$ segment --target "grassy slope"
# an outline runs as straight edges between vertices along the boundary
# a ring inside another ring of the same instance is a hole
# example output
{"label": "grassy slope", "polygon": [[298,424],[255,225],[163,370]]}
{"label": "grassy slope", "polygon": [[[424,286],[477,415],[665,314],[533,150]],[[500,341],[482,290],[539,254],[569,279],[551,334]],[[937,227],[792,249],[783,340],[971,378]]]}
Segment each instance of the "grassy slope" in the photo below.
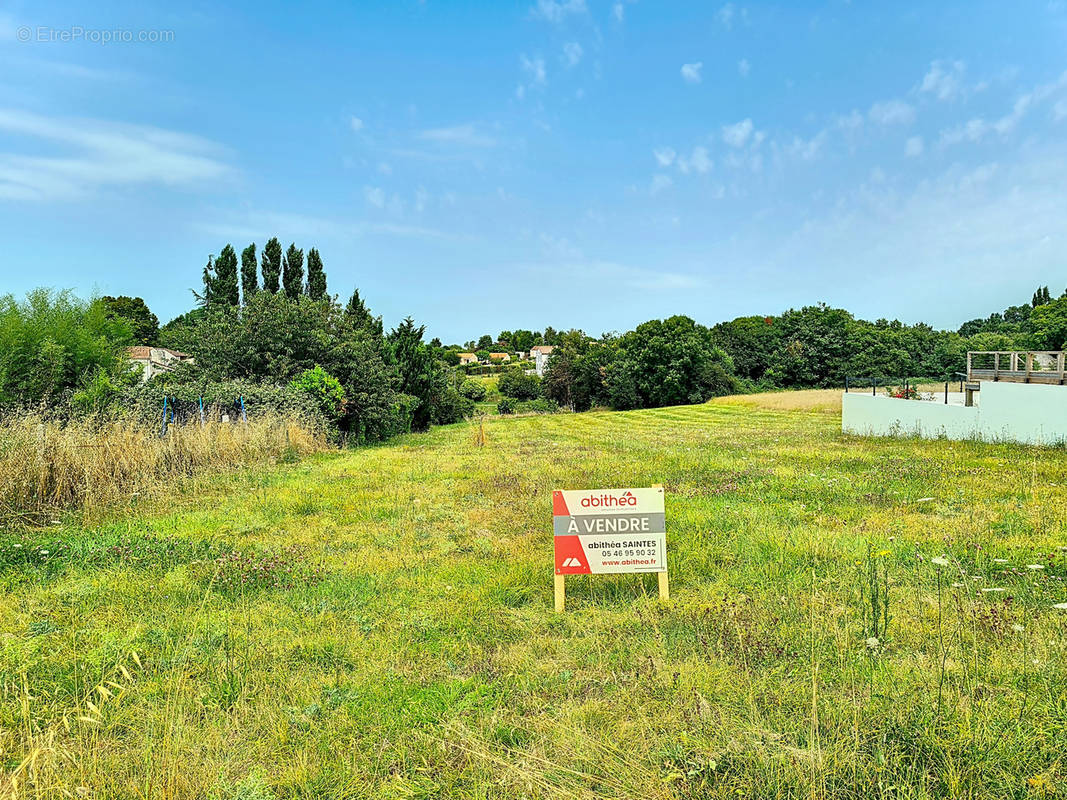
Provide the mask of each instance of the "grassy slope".
{"label": "grassy slope", "polygon": [[[324,457],[229,481],[213,492],[179,500],[166,513],[114,522],[93,530],[57,529],[22,538],[0,533],[0,770],[32,758],[17,775],[28,796],[58,796],[59,787],[93,786],[101,797],[196,797],[214,786],[219,796],[394,797],[532,797],[877,796],[1022,796],[1064,783],[1067,711],[1067,614],[1050,607],[1067,599],[1063,584],[1067,463],[1062,451],[966,443],[869,440],[843,437],[834,413],[770,410],[749,400],[649,411],[488,420],[483,448],[467,424],[408,437],[393,445]],[[568,614],[552,614],[550,491],[556,487],[645,485],[666,484],[672,604],[656,602],[653,576],[570,580]],[[226,567],[226,578],[291,568],[303,577],[293,588],[234,589],[212,580],[212,557],[228,547],[282,556],[281,566]],[[872,651],[858,596],[871,567],[887,570],[891,584],[890,631]],[[1006,576],[995,558],[1047,567]],[[958,559],[940,578],[928,557],[945,552]],[[98,548],[131,536],[131,551]],[[282,549],[304,547],[306,563]]]}

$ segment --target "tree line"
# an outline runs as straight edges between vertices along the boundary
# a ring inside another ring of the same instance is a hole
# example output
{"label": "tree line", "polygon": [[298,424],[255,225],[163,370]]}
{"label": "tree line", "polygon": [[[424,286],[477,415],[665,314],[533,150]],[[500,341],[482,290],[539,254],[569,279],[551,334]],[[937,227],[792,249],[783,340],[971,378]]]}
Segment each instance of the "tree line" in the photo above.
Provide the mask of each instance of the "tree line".
{"label": "tree line", "polygon": [[[440,340],[425,341],[425,327],[409,317],[388,331],[356,289],[345,303],[328,293],[325,266],[316,247],[305,252],[293,243],[284,251],[276,236],[259,249],[252,243],[239,254],[229,243],[207,261],[195,307],[163,326],[140,297],[108,296],[82,301],[69,292],[34,291],[22,302],[9,295],[0,299],[0,410],[36,405],[87,412],[135,407],[151,417],[163,393],[191,397],[257,396],[289,408],[312,408],[324,424],[356,441],[380,440],[398,432],[454,422],[472,414],[481,395],[455,368],[460,351],[524,353],[540,343],[555,347],[542,381],[514,368],[500,376],[503,410],[587,409],[599,406],[624,409],[698,403],[721,394],[787,388],[842,386],[847,379],[952,378],[965,368],[967,350],[1062,349],[1067,341],[1067,293],[1054,299],[1046,286],[1035,291],[1030,301],[966,323],[954,332],[882,319],[872,322],[821,304],[769,316],[746,316],[707,327],[684,315],[646,322],[627,332],[592,337],[577,329],[510,330],[446,347]],[[159,345],[194,355],[195,361],[141,385],[129,368],[121,348],[134,344]]]}

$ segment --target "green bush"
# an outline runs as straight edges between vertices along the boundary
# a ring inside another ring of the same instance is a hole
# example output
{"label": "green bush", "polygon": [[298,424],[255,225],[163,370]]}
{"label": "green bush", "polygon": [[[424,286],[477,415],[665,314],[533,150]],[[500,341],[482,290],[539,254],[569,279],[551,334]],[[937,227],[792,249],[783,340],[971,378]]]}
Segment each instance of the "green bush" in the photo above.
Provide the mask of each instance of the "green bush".
{"label": "green bush", "polygon": [[[98,400],[104,383],[120,383],[129,366],[120,348],[131,343],[130,325],[125,319],[109,319],[107,310],[100,301],[89,302],[78,299],[70,291],[56,292],[44,288],[31,291],[21,303],[11,295],[0,297],[0,408],[36,405],[64,406],[76,390],[97,393],[92,396]],[[91,402],[86,394],[82,402]]]}
{"label": "green bush", "polygon": [[535,375],[528,375],[522,369],[510,368],[502,372],[498,380],[498,388],[502,395],[519,400],[531,400],[541,396],[540,378]]}
{"label": "green bush", "polygon": [[315,402],[324,416],[334,423],[343,415],[346,398],[346,393],[339,381],[317,365],[312,369],[305,370],[290,383],[291,388],[305,393]]}
{"label": "green bush", "polygon": [[485,400],[487,393],[487,389],[485,383],[481,381],[470,379],[465,379],[459,387],[459,392],[463,397],[476,402]]}
{"label": "green bush", "polygon": [[507,397],[503,397],[496,407],[499,414],[504,415],[514,414],[516,412],[517,402],[513,398]]}
{"label": "green bush", "polygon": [[[242,397],[247,416],[270,412],[305,422],[310,427],[322,430],[330,428],[331,420],[324,415],[318,403],[308,393],[288,385],[279,386],[241,380],[227,381],[211,381],[195,378],[179,368],[172,374],[157,376],[146,383],[124,388],[117,397],[117,406],[143,422],[158,423],[162,421],[163,397],[168,397],[168,407],[173,408],[180,418],[198,416],[201,399],[207,415],[216,416],[222,413],[237,414]],[[403,425],[401,420],[392,424],[394,429]],[[389,433],[403,432],[395,429]]]}
{"label": "green bush", "polygon": [[533,400],[517,403],[516,413],[556,413],[560,410],[557,403],[546,398],[538,398]]}
{"label": "green bush", "polygon": [[431,411],[431,423],[440,425],[458,422],[472,415],[475,409],[474,402],[463,396],[453,387],[449,386],[442,392],[436,396]]}

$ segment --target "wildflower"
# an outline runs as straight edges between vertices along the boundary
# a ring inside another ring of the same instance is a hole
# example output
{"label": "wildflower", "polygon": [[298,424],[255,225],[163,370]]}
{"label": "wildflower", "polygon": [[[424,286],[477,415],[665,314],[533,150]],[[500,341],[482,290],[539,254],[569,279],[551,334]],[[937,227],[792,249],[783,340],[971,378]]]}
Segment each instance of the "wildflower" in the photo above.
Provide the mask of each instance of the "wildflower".
{"label": "wildflower", "polygon": [[1067,602],[1063,603],[1058,603],[1053,605],[1053,608],[1060,610],[1067,610]]}
{"label": "wildflower", "polygon": [[1023,632],[1026,628],[1022,625],[1017,623],[1012,625],[1012,629],[1017,632]]}
{"label": "wildflower", "polygon": [[1031,570],[1042,570],[1044,569],[1044,565],[1038,564],[1030,564],[1026,567]]}
{"label": "wildflower", "polygon": [[868,637],[866,641],[867,648],[872,651],[876,651],[880,645],[880,640],[876,637]]}
{"label": "wildflower", "polygon": [[992,562],[1000,564],[1005,564],[1009,563],[1008,559],[1000,558],[996,558],[992,560],[994,561]]}
{"label": "wildflower", "polygon": [[951,564],[948,559],[942,556],[938,556],[931,559],[931,563],[938,566],[947,567]]}
{"label": "wildflower", "polygon": [[980,590],[984,593],[994,593],[1006,591],[1000,587],[990,587],[988,588],[984,588]]}
{"label": "wildflower", "polygon": [[932,502],[935,498],[931,497],[923,497],[925,498],[921,498],[916,501],[918,503]]}
{"label": "wildflower", "polygon": [[960,588],[965,586],[965,584],[958,582],[953,582],[950,587],[956,588]]}
{"label": "wildflower", "polygon": [[49,551],[45,549],[42,549],[38,552],[42,555],[45,555],[49,554]]}

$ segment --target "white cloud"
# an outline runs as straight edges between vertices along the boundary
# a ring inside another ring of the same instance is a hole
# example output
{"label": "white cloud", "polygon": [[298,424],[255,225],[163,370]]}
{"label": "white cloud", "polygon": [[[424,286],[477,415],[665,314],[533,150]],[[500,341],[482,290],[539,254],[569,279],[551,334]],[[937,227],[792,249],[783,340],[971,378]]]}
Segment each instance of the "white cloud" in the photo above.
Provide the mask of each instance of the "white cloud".
{"label": "white cloud", "polygon": [[709,157],[707,149],[702,146],[696,146],[688,157],[678,157],[678,168],[684,173],[688,173],[691,171],[702,174],[707,173],[713,167],[713,163]]}
{"label": "white cloud", "polygon": [[962,90],[962,80],[966,67],[965,62],[959,60],[953,61],[934,60],[919,86],[919,92],[931,94],[939,100],[950,100],[957,96]]}
{"label": "white cloud", "polygon": [[663,174],[657,174],[653,176],[650,187],[650,194],[655,195],[669,187],[674,183],[670,176]]}
{"label": "white cloud", "polygon": [[963,124],[942,131],[940,137],[940,145],[947,145],[957,144],[964,141],[978,142],[991,130],[989,125],[983,118],[974,118]]}
{"label": "white cloud", "polygon": [[494,138],[481,131],[474,124],[469,123],[453,126],[423,130],[418,134],[418,138],[425,141],[469,147],[483,148],[495,146],[496,142]]}
{"label": "white cloud", "polygon": [[905,155],[909,157],[916,157],[922,155],[924,151],[924,139],[920,136],[913,136],[908,138],[905,145]]}
{"label": "white cloud", "polygon": [[799,137],[794,136],[793,140],[785,148],[786,153],[792,156],[808,161],[815,159],[820,154],[828,136],[828,131],[824,129],[811,138],[806,140]]}
{"label": "white cloud", "polygon": [[569,68],[576,66],[581,60],[583,53],[583,49],[578,42],[569,42],[563,45],[563,62]]}
{"label": "white cloud", "polygon": [[421,186],[418,186],[415,192],[414,210],[418,213],[420,213],[424,210],[429,199],[429,194],[425,188]]}
{"label": "white cloud", "polygon": [[385,161],[379,163],[377,168],[379,173],[384,175],[388,175],[392,174],[392,166],[387,162],[383,162]]}
{"label": "white cloud", "polygon": [[[33,143],[25,152],[0,152],[0,198],[27,200],[75,199],[100,188],[152,184],[169,186],[214,185],[232,172],[218,157],[221,147],[202,138],[153,127],[114,123],[90,119],[66,119],[0,108],[0,130],[10,133],[9,145],[19,137]],[[53,155],[41,154],[48,145],[58,145],[64,151]]]}
{"label": "white cloud", "polygon": [[350,123],[351,129],[355,132],[359,132],[364,128],[364,124],[363,120],[353,115],[350,119]]}
{"label": "white cloud", "polygon": [[694,84],[702,82],[701,70],[703,66],[702,62],[691,63],[683,64],[680,71],[682,77],[686,82]]}
{"label": "white cloud", "polygon": [[620,2],[616,2],[612,7],[612,16],[616,22],[620,23],[624,22],[625,12],[624,5]]}
{"label": "white cloud", "polygon": [[654,149],[653,154],[658,164],[663,167],[668,167],[673,163],[676,157],[676,153],[673,148],[667,147]]}
{"label": "white cloud", "polygon": [[732,125],[727,125],[722,127],[722,137],[724,142],[732,147],[739,148],[744,147],[753,131],[754,126],[751,119],[748,118]]}
{"label": "white cloud", "polygon": [[560,23],[568,16],[576,14],[584,14],[587,10],[585,0],[539,0],[530,12],[532,17],[554,23]]}
{"label": "white cloud", "polygon": [[737,67],[739,74],[743,77],[747,77],[750,72],[750,64],[748,60],[744,58],[737,62]]}
{"label": "white cloud", "polygon": [[367,203],[377,208],[384,208],[386,201],[386,195],[383,189],[379,187],[364,186],[364,197]]}
{"label": "white cloud", "polygon": [[892,100],[873,104],[868,115],[873,122],[882,125],[889,125],[898,124],[907,125],[913,123],[915,116],[915,112],[912,106],[900,100]]}
{"label": "white cloud", "polygon": [[716,15],[719,22],[727,29],[731,29],[732,27],[735,16],[735,6],[731,3],[727,3],[719,9]]}
{"label": "white cloud", "polygon": [[523,71],[528,75],[531,85],[538,86],[543,86],[546,82],[547,74],[544,59],[540,57],[531,58],[523,54],[520,57],[520,65]]}

